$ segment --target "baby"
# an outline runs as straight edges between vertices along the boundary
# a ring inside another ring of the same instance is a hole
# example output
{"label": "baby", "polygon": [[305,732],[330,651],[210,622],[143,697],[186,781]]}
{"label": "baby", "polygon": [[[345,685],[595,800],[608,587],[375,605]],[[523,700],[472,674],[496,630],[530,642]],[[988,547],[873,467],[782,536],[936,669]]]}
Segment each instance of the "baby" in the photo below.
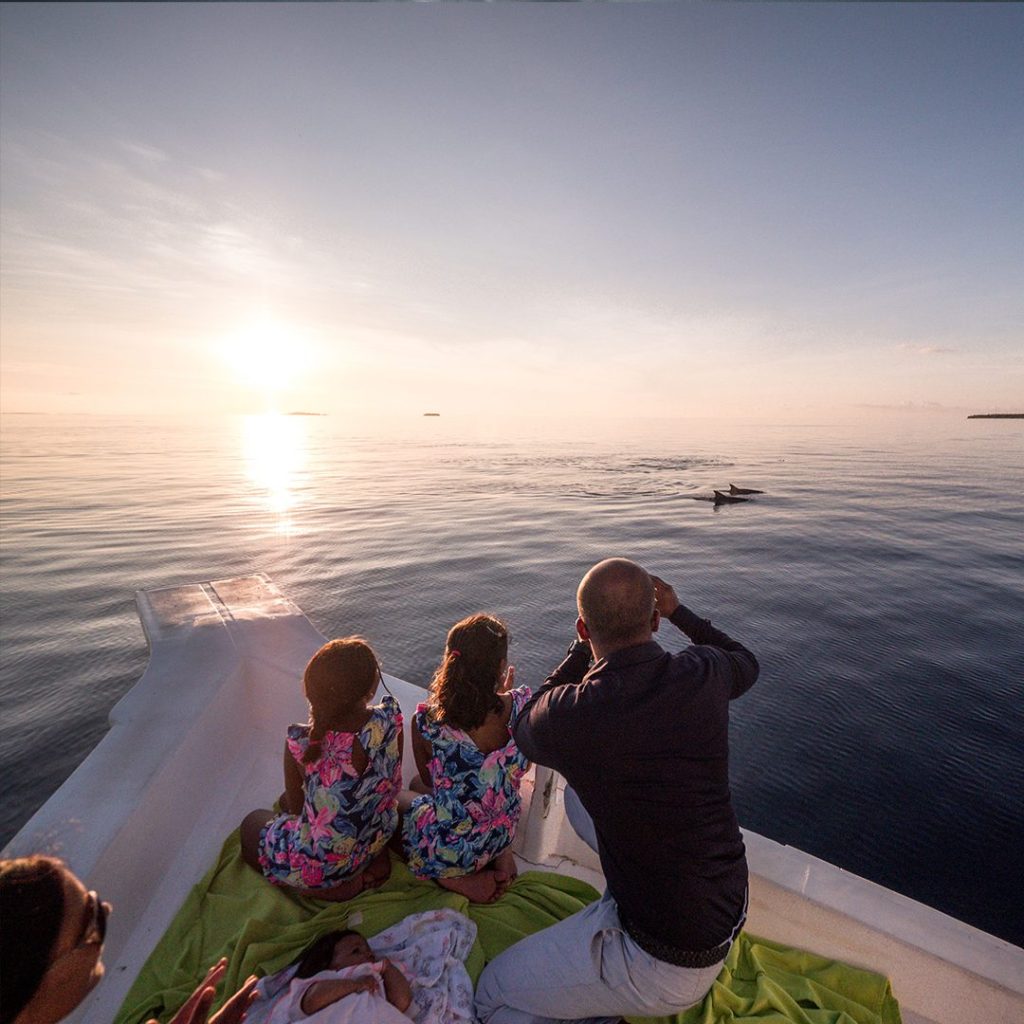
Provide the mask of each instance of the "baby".
{"label": "baby", "polygon": [[[313,1020],[317,1022],[354,1020],[379,1022],[383,1024],[409,1020],[405,1015],[412,1001],[411,987],[402,972],[388,959],[378,960],[361,934],[352,930],[330,931],[319,937],[303,954],[286,994],[274,1009],[269,1024],[288,1024],[292,1022]],[[351,1001],[351,1006],[336,1005]],[[351,999],[365,994],[365,999]]]}

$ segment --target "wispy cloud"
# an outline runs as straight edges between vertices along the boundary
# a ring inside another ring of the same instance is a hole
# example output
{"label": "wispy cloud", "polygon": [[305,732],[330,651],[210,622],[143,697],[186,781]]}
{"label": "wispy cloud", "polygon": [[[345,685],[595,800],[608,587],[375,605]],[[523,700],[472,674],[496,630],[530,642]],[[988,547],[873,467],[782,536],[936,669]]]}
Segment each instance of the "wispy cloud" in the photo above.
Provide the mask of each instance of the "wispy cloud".
{"label": "wispy cloud", "polygon": [[951,354],[959,351],[955,348],[933,345],[924,345],[908,344],[904,343],[897,346],[898,350],[915,355],[924,356],[930,356]]}
{"label": "wispy cloud", "polygon": [[163,163],[169,160],[168,154],[162,150],[154,146],[143,143],[122,140],[118,144],[123,151],[146,162],[155,163]]}
{"label": "wispy cloud", "polygon": [[198,297],[225,286],[261,286],[270,281],[282,286],[303,276],[294,251],[281,255],[273,226],[227,190],[222,177],[208,168],[187,166],[156,147],[141,142],[122,142],[102,155],[70,145],[66,140],[42,137],[23,145],[12,139],[7,152],[7,172],[11,181],[33,181],[33,191],[5,203],[4,266],[10,293],[45,289],[51,300],[61,295],[73,300],[114,292]]}

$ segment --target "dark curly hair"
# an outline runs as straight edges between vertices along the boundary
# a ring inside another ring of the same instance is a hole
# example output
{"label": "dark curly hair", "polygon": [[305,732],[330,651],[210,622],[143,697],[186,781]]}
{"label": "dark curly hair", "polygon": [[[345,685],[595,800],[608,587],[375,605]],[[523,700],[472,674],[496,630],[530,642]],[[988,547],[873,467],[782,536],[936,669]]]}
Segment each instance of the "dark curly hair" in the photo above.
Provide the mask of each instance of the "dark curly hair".
{"label": "dark curly hair", "polygon": [[490,712],[499,712],[503,706],[497,692],[508,649],[508,626],[497,617],[480,612],[455,624],[448,633],[444,658],[436,671],[430,686],[429,712],[436,721],[464,730],[470,730],[481,726]]}
{"label": "dark curly hair", "polygon": [[50,959],[62,925],[65,910],[63,862],[51,857],[34,856],[0,862],[0,960],[3,966],[0,976],[0,1022],[10,1024],[34,996],[50,964]]}
{"label": "dark curly hair", "polygon": [[351,636],[330,641],[321,647],[310,660],[304,672],[304,690],[310,709],[310,741],[303,758],[303,763],[312,763],[321,756],[320,742],[326,733],[337,728],[340,720],[366,704],[375,690],[380,676],[379,663],[371,647],[363,637]]}
{"label": "dark curly hair", "polygon": [[342,929],[327,932],[321,935],[308,946],[293,962],[298,964],[294,977],[302,979],[307,979],[329,968],[332,960],[335,945],[341,939],[350,935],[357,935],[361,937],[361,933],[351,929]]}

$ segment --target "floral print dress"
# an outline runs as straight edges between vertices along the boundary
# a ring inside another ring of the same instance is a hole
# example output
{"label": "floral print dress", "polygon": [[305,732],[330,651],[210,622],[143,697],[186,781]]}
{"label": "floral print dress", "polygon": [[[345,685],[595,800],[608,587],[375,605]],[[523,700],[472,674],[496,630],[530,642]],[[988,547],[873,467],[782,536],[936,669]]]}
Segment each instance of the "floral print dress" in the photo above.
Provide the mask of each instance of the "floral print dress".
{"label": "floral print dress", "polygon": [[[426,704],[419,704],[414,718],[421,735],[431,743],[432,754],[429,766],[433,792],[416,798],[404,820],[403,839],[410,869],[419,877],[432,879],[458,877],[480,870],[512,842],[521,807],[520,782],[529,765],[510,734],[506,745],[485,756],[465,731],[432,720]],[[532,695],[526,686],[511,690],[512,704],[509,727]]]}
{"label": "floral print dress", "polygon": [[[397,799],[401,784],[401,712],[397,699],[387,694],[380,704],[371,708],[371,716],[359,733],[327,731],[321,741],[321,756],[307,765],[302,760],[309,745],[310,725],[293,725],[288,728],[287,747],[304,775],[304,802],[300,815],[282,814],[270,821],[261,831],[259,861],[265,877],[275,884],[304,889],[330,888],[357,874],[380,852],[397,828]],[[369,761],[364,772],[360,775],[353,766],[352,749],[357,734]]]}

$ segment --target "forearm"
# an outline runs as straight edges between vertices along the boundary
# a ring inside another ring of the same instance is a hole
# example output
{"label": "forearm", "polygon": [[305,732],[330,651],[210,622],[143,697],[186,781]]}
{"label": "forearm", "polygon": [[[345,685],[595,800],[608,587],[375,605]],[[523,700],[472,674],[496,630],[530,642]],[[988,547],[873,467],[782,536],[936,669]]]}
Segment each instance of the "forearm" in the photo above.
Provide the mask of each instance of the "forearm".
{"label": "forearm", "polygon": [[752,686],[759,674],[759,665],[755,656],[745,646],[711,624],[710,620],[702,619],[680,603],[670,616],[670,621],[683,632],[696,644],[714,647],[726,653],[733,672],[731,696],[738,697]]}
{"label": "forearm", "polygon": [[514,723],[513,732],[517,745],[529,760],[544,765],[557,768],[556,760],[560,746],[554,740],[556,733],[551,717],[557,715],[565,687],[579,684],[586,675],[590,662],[590,649],[588,644],[575,643],[567,656],[555,669],[540,688],[535,692]]}
{"label": "forearm", "polygon": [[346,979],[319,982],[310,986],[303,995],[300,1004],[301,1011],[308,1016],[313,1014],[342,998],[352,994],[356,989],[351,980]]}
{"label": "forearm", "polygon": [[432,746],[429,740],[425,739],[414,721],[412,733],[412,746],[415,762],[419,776],[425,787],[428,793],[433,785],[429,766],[433,755]]}
{"label": "forearm", "polygon": [[389,962],[383,973],[383,979],[386,998],[391,1004],[404,1013],[412,1003],[412,993],[410,985],[403,973],[393,963]]}
{"label": "forearm", "polygon": [[297,814],[301,812],[305,796],[304,789],[304,774],[286,742],[283,757],[284,780],[285,790],[281,802],[281,810],[289,814]]}

